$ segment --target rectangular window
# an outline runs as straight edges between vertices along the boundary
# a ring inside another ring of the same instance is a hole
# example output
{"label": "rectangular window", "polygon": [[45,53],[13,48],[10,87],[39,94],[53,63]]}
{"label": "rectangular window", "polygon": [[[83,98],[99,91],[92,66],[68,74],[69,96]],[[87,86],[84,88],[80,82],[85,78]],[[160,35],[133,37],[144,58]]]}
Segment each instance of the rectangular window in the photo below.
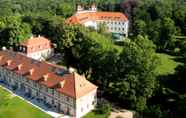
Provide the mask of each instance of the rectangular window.
{"label": "rectangular window", "polygon": [[69,102],[70,101],[69,97],[66,97],[66,101]]}
{"label": "rectangular window", "polygon": [[48,93],[52,94],[52,96],[54,92],[53,89],[48,88]]}

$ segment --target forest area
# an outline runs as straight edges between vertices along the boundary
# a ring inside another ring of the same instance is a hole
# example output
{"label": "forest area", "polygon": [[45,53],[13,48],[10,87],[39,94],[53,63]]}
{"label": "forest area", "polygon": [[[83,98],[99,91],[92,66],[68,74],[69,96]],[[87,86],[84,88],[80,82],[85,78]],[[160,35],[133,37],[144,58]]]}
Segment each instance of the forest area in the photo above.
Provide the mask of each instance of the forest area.
{"label": "forest area", "polygon": [[[86,28],[79,25],[69,25],[65,24],[64,20],[75,13],[75,4],[70,0],[0,0],[0,47],[6,46],[4,47],[16,49],[20,42],[27,39],[33,35],[42,35],[49,38],[54,43],[57,45],[56,52],[61,53],[64,57],[63,62],[67,67],[71,66],[77,69],[78,72],[84,75],[92,82],[99,86],[99,89],[104,92],[100,95],[112,102],[117,103],[124,108],[136,111],[140,114],[135,117],[152,118],[186,118],[186,79],[185,81],[186,73],[186,0],[95,0],[100,11],[117,11],[125,13],[128,17],[130,22],[129,39],[131,41],[126,41],[118,43],[113,42],[111,38],[107,33],[100,31],[96,31],[90,28]],[[93,1],[85,0],[79,0],[78,3],[89,6]],[[171,64],[178,63],[173,72],[163,72],[167,69],[170,69]],[[166,67],[162,67],[161,58],[163,58]],[[161,57],[163,56],[166,55],[173,60],[169,61],[166,57]]]}

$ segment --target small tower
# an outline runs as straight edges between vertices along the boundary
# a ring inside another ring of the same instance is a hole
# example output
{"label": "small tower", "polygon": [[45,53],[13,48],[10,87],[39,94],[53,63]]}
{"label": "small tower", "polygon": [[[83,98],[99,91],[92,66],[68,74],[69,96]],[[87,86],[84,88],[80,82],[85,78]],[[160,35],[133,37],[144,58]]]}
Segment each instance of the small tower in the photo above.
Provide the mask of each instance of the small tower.
{"label": "small tower", "polygon": [[77,5],[77,9],[76,12],[79,13],[83,11],[84,9],[81,5]]}
{"label": "small tower", "polygon": [[96,4],[94,2],[91,7],[91,11],[96,12],[97,10]]}

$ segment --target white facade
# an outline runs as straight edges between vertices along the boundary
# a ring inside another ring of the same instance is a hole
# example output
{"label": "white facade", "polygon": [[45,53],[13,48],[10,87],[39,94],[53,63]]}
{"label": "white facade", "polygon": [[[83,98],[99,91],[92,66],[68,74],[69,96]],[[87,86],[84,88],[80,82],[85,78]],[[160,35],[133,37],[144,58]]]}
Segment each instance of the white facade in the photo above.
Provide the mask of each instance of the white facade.
{"label": "white facade", "polygon": [[96,21],[90,20],[92,21],[88,21],[84,23],[84,26],[87,27],[91,27],[95,29],[98,29],[98,23]]}
{"label": "white facade", "polygon": [[106,25],[106,27],[108,31],[108,32],[120,34],[124,34],[127,38],[128,37],[128,33],[129,21],[118,21],[110,20],[104,21],[106,20],[102,21],[101,20],[97,22],[100,24],[102,24]]}
{"label": "white facade", "polygon": [[120,21],[106,20],[102,21],[104,20],[96,21],[91,21],[93,20],[89,21],[88,21],[82,24],[86,27],[92,27],[97,30],[99,25],[103,24],[105,25],[108,32],[115,33],[119,34],[124,35],[127,37],[128,37],[128,31],[129,25],[129,21]]}
{"label": "white facade", "polygon": [[78,118],[82,116],[83,116],[90,111],[94,109],[97,102],[96,98],[97,100],[97,97],[96,90],[93,91],[86,95],[76,100],[76,114],[77,112],[76,117],[78,117]]}
{"label": "white facade", "polygon": [[27,53],[26,55],[31,58],[38,60],[44,60],[53,56],[54,54],[54,49],[50,48],[49,49],[45,49],[40,51],[38,51],[31,53]]}

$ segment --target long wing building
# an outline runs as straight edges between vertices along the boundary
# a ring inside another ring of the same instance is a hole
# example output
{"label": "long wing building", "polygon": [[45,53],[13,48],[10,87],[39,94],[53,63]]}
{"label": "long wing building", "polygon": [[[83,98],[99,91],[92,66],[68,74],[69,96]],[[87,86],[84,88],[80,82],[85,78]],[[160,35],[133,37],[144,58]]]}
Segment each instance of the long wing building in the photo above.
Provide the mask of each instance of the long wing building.
{"label": "long wing building", "polygon": [[78,118],[84,115],[90,111],[95,107],[97,100],[96,94],[97,90],[97,86],[89,82],[85,77],[81,76],[75,72],[69,70],[64,67],[53,65],[43,61],[38,61],[28,57],[24,54],[6,50],[2,50],[4,51],[0,51],[0,81],[11,87],[14,91],[15,89],[32,98],[34,98],[42,102],[55,109],[59,112]]}

